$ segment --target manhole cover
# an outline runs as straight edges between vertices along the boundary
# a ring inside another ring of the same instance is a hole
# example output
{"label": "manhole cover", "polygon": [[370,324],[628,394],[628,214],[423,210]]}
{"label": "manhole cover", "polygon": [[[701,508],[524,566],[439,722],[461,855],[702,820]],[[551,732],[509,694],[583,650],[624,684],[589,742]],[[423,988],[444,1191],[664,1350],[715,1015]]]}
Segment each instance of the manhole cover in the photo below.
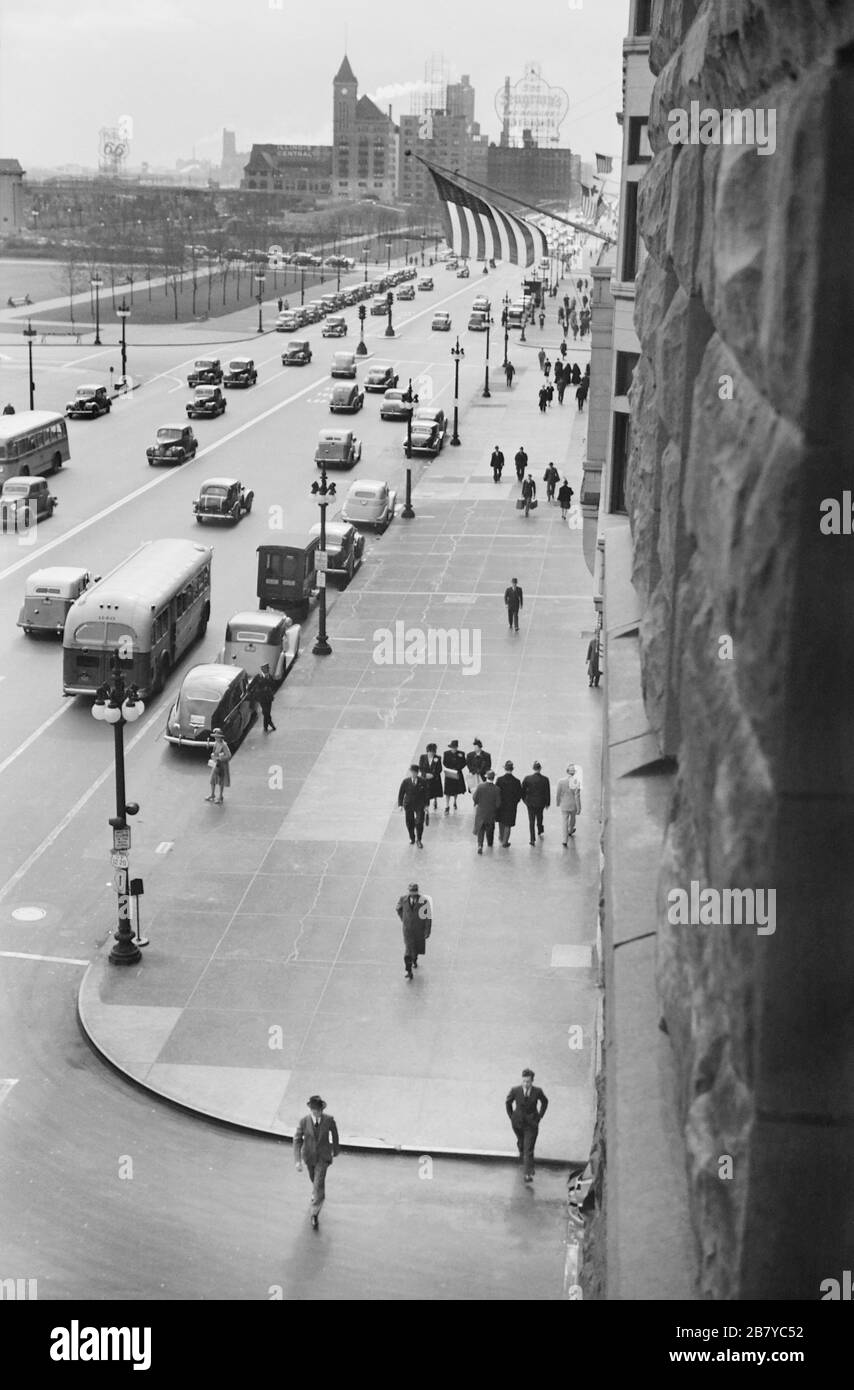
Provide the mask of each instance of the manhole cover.
{"label": "manhole cover", "polygon": [[14,920],[22,922],[33,922],[43,919],[46,915],[46,910],[31,905],[30,907],[23,907],[13,910],[12,915]]}

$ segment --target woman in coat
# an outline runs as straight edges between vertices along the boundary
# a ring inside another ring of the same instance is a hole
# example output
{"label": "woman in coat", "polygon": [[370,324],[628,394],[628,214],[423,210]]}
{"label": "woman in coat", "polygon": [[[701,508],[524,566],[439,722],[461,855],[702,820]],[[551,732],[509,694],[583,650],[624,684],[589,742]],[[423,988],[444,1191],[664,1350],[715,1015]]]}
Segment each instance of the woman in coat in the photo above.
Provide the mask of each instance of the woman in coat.
{"label": "woman in coat", "polygon": [[[437,754],[437,744],[428,742],[425,753],[419,757],[419,770],[426,782],[428,797],[428,801],[432,800],[434,812],[436,811],[438,799],[442,796],[442,761]],[[429,824],[429,805],[426,812],[426,823]]]}
{"label": "woman in coat", "polygon": [[562,519],[566,519],[566,514],[572,503],[574,492],[568,483],[568,479],[564,478],[556,496],[561,509]]}
{"label": "woman in coat", "polygon": [[457,810],[457,797],[467,791],[463,775],[463,770],[466,766],[466,755],[460,750],[458,740],[453,739],[443,754],[442,761],[445,772],[444,778],[445,814],[449,814],[450,797],[454,798],[454,810]]}
{"label": "woman in coat", "polygon": [[[213,729],[214,743],[209,760],[211,793],[205,800],[219,804],[223,804],[223,788],[230,785],[230,776],[229,765],[231,754],[221,729]],[[217,788],[219,792],[217,797]]]}
{"label": "woman in coat", "polygon": [[417,956],[426,954],[426,939],[430,937],[432,925],[429,899],[419,893],[418,883],[411,883],[407,894],[400,897],[396,906],[396,911],[402,923],[403,929],[405,978],[413,980],[412,970],[418,968]]}

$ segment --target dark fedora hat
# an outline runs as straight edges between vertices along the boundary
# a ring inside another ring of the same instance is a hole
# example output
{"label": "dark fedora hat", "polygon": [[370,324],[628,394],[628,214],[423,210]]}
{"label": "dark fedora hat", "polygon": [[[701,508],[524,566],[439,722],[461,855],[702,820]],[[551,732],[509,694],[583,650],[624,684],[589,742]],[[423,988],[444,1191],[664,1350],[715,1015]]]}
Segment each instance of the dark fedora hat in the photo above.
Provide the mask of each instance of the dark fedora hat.
{"label": "dark fedora hat", "polygon": [[308,1109],[326,1109],[326,1102],[319,1095],[312,1095],[307,1102]]}

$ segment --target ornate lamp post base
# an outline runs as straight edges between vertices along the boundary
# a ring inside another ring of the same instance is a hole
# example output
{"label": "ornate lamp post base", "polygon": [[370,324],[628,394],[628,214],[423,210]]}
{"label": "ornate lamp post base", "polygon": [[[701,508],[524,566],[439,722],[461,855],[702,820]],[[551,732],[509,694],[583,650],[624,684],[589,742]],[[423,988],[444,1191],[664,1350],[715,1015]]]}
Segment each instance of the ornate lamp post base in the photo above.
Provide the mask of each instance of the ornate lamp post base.
{"label": "ornate lamp post base", "polygon": [[319,635],[312,649],[313,655],[332,655],[332,648],[324,634],[323,638]]}
{"label": "ornate lamp post base", "polygon": [[142,959],[142,952],[135,943],[131,926],[129,921],[122,925],[115,935],[116,943],[111,950],[109,956],[109,961],[115,964],[126,965],[135,964]]}

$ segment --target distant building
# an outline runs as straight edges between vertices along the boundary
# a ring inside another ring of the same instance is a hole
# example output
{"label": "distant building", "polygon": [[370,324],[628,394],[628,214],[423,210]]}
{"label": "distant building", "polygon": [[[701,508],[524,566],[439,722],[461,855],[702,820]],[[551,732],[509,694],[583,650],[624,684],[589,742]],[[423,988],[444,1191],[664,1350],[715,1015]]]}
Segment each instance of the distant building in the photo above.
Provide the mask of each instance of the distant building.
{"label": "distant building", "polygon": [[469,75],[463,75],[460,82],[448,84],[446,90],[446,106],[449,116],[463,116],[470,128],[474,123],[475,90],[471,85]]}
{"label": "distant building", "polygon": [[17,159],[0,159],[0,237],[11,236],[23,228],[23,182],[24,171]]}
{"label": "distant building", "polygon": [[[400,120],[400,151],[398,194],[400,201],[419,203],[432,200],[436,194],[428,171],[421,160],[426,160],[444,169],[481,182],[486,182],[488,145],[486,137],[474,132],[479,128],[462,115],[451,115],[447,110],[435,110],[419,115],[402,116]],[[421,132],[430,131],[429,138],[423,138]]]}
{"label": "distant building", "polygon": [[488,151],[486,182],[494,189],[536,204],[561,204],[565,206],[577,201],[580,196],[581,172],[580,157],[567,148],[543,147],[536,145],[530,131],[523,131],[523,145],[515,146],[490,144]]}
{"label": "distant building", "polygon": [[398,129],[389,116],[383,113],[368,96],[358,97],[358,82],[346,55],[333,81],[333,196],[339,200],[355,200],[368,198],[387,203],[397,197],[398,166]]}
{"label": "distant building", "polygon": [[253,144],[248,160],[244,168],[241,188],[256,191],[279,192],[308,197],[330,197],[332,189],[333,152],[331,146],[317,145],[291,145]]}
{"label": "distant building", "polygon": [[234,131],[223,129],[222,154],[219,175],[220,186],[236,188],[240,186],[243,177],[244,169],[250,157],[250,151],[238,151],[236,147],[236,136]]}

